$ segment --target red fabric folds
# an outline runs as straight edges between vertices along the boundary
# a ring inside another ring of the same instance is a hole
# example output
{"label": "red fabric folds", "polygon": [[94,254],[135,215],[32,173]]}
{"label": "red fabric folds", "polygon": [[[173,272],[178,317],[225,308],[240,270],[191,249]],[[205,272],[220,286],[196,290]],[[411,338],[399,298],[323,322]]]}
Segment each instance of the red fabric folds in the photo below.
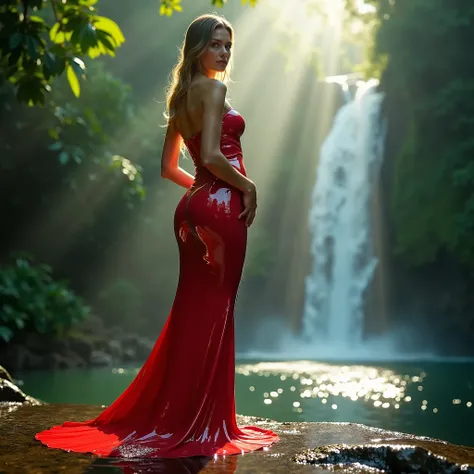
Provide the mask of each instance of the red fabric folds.
{"label": "red fabric folds", "polygon": [[[174,228],[180,255],[180,273],[177,290],[171,311],[150,355],[133,381],[119,397],[95,419],[82,422],[69,421],[36,434],[36,439],[50,447],[76,452],[128,458],[168,458],[240,454],[266,447],[279,440],[277,433],[254,426],[237,427],[235,413],[234,381],[235,377],[234,306],[245,257],[247,229],[238,216],[243,210],[241,193],[213,175],[199,163],[200,134],[185,142],[196,166],[196,181],[180,201],[175,212]],[[240,144],[240,138],[245,126],[243,118],[232,108],[223,118],[221,149],[232,165],[245,175]]]}

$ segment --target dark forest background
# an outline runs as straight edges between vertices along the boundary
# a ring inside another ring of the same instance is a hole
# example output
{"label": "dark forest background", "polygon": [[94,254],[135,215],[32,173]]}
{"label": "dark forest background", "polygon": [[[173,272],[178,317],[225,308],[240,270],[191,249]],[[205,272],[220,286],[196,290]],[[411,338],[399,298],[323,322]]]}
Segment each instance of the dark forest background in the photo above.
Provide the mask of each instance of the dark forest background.
{"label": "dark forest background", "polygon": [[[111,331],[131,332],[154,340],[167,317],[177,283],[177,250],[172,229],[173,212],[183,190],[160,177],[160,157],[163,135],[164,90],[187,25],[196,14],[211,10],[206,1],[183,3],[183,12],[160,16],[157,0],[142,0],[138,3],[100,0],[100,14],[117,22],[127,40],[116,50],[116,57],[86,58],[87,79],[81,82],[80,97],[76,97],[67,73],[58,76],[44,106],[27,106],[7,78],[6,44],[16,46],[2,16],[2,86],[0,90],[1,139],[0,144],[0,335],[4,346],[20,343],[32,332],[63,337],[86,330],[89,319]],[[474,93],[474,68],[469,47],[474,36],[474,4],[449,0],[372,0],[378,11],[362,18],[366,25],[364,40],[368,53],[365,63],[356,65],[350,53],[339,61],[339,74],[360,70],[367,77],[380,77],[385,94],[384,113],[388,121],[386,152],[380,182],[388,252],[385,263],[389,277],[387,330],[402,325],[423,336],[423,342],[443,353],[472,355],[474,332]],[[297,329],[308,257],[292,244],[296,227],[307,233],[305,225],[320,145],[329,128],[331,119],[315,133],[304,114],[295,114],[272,172],[262,210],[250,240],[249,252],[237,309],[237,347],[250,348],[261,320],[268,319]],[[253,154],[259,134],[266,127],[265,118],[276,114],[278,98],[271,95],[272,76],[262,73],[247,91],[240,81],[230,87],[239,98],[248,93],[254,100],[234,104],[248,120],[246,139]],[[317,68],[310,64],[296,96],[293,111],[306,107],[316,110],[325,97],[332,97],[331,117],[342,102],[338,88],[318,82]],[[272,73],[291,79],[287,66],[291,51],[272,51]],[[231,0],[219,11],[235,22],[247,6]],[[250,173],[262,173],[254,155],[246,160]],[[316,158],[309,168],[304,163],[309,152]],[[236,77],[246,67],[243,62],[236,64]],[[300,269],[297,273],[290,271],[297,263]],[[191,170],[191,162],[184,160],[184,166]]]}

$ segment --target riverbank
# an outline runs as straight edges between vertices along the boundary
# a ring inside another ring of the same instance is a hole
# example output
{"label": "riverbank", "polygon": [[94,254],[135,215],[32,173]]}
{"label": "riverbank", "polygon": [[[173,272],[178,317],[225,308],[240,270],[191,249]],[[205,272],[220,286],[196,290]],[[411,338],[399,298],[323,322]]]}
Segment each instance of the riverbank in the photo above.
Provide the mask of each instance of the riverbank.
{"label": "riverbank", "polygon": [[25,370],[64,369],[82,367],[98,367],[131,362],[143,362],[151,352],[155,341],[133,333],[127,332],[117,326],[106,328],[98,317],[91,317],[64,336],[58,337],[34,333],[24,334],[20,340],[1,346],[0,364],[14,374]]}

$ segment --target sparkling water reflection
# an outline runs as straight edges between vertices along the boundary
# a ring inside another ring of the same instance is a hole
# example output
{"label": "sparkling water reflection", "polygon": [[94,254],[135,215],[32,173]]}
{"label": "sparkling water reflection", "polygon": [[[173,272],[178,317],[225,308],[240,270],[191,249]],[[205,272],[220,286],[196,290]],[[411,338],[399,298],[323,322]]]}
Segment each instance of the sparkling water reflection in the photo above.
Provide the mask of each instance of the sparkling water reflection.
{"label": "sparkling water reflection", "polygon": [[[457,444],[474,445],[474,407],[474,362],[421,362],[345,363],[328,363],[312,361],[302,361],[264,362],[256,360],[241,360],[236,369],[236,405],[238,414],[268,417],[278,421],[340,421],[360,423],[385,429],[441,438]],[[109,404],[126,388],[138,371],[137,366],[48,372],[26,373],[21,377],[24,381],[24,391],[47,402],[66,403]]]}
{"label": "sparkling water reflection", "polygon": [[474,445],[474,435],[470,427],[474,421],[474,412],[472,406],[474,399],[474,363],[434,363],[424,362],[422,366],[414,363],[374,365],[344,365],[305,361],[277,362],[259,362],[255,361],[237,366],[237,387],[238,401],[258,411],[253,413],[280,421],[292,420],[305,421],[344,421],[362,423],[386,429],[442,438],[455,443]]}
{"label": "sparkling water reflection", "polygon": [[[362,399],[366,402],[372,403],[376,407],[388,408],[392,406],[396,409],[400,408],[400,402],[410,402],[410,397],[405,397],[405,391],[409,382],[421,382],[426,374],[422,372],[419,376],[400,375],[392,370],[373,367],[359,366],[337,366],[305,361],[300,362],[260,363],[250,365],[242,365],[237,368],[237,373],[246,376],[255,375],[267,377],[272,376],[278,376],[282,382],[299,383],[299,389],[293,384],[288,389],[302,399],[307,398],[320,399],[322,404],[326,404],[330,398],[340,396],[355,401]],[[280,387],[277,389],[263,394],[265,404],[271,404],[273,399],[284,393],[284,389]],[[298,414],[303,412],[300,401],[296,401],[292,404]],[[337,404],[332,404],[331,409],[337,409]],[[255,391],[253,384],[248,390]]]}

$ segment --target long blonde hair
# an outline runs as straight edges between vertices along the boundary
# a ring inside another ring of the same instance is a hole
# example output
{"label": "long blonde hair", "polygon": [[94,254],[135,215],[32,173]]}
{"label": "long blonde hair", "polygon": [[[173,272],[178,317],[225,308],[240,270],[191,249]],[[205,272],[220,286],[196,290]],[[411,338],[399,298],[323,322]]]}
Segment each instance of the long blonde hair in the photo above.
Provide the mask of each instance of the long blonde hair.
{"label": "long blonde hair", "polygon": [[[171,73],[170,83],[167,90],[167,101],[166,99],[167,110],[165,115],[168,125],[173,123],[178,115],[183,111],[186,104],[186,95],[195,74],[200,71],[200,67],[199,58],[206,49],[211,40],[214,30],[218,28],[224,28],[229,32],[232,42],[234,37],[234,32],[232,26],[224,17],[217,14],[205,14],[198,17],[191,23],[186,31],[184,40],[180,48],[178,61]],[[232,67],[232,56],[225,70],[215,77],[225,83],[229,81]]]}

